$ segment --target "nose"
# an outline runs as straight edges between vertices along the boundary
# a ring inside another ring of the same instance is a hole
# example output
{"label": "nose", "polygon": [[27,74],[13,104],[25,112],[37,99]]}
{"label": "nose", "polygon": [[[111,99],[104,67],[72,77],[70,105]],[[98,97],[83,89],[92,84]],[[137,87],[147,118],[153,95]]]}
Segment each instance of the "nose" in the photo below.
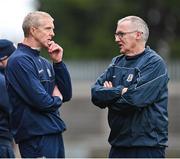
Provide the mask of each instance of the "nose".
{"label": "nose", "polygon": [[52,30],[50,34],[53,38],[55,35],[54,31]]}
{"label": "nose", "polygon": [[115,42],[121,41],[119,40],[121,39],[117,36],[115,36]]}

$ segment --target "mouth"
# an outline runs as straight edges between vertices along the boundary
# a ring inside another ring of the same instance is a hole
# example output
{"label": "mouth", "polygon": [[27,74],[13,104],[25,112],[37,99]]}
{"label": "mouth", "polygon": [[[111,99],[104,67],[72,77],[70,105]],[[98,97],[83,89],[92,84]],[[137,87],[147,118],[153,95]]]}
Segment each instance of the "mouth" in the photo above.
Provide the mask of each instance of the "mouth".
{"label": "mouth", "polygon": [[119,48],[121,49],[123,45],[120,43],[118,43]]}
{"label": "mouth", "polygon": [[47,39],[47,45],[50,46],[52,39]]}

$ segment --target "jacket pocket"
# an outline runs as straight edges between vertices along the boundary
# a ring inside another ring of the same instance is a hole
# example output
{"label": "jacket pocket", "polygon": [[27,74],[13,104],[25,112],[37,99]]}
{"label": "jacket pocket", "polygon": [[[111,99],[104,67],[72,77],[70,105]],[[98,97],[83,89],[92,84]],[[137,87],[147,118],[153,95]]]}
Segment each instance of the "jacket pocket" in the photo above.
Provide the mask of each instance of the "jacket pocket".
{"label": "jacket pocket", "polygon": [[43,85],[47,92],[52,92],[54,87],[52,87],[52,83],[55,83],[55,77],[50,74],[50,70],[42,70],[44,71],[39,71],[39,79],[42,85]]}
{"label": "jacket pocket", "polygon": [[149,135],[152,131],[153,133],[155,129],[154,119],[152,119],[152,115],[151,117],[150,113],[147,108],[143,108],[145,109],[141,109],[141,111],[135,113],[132,120],[132,130],[133,134],[145,133],[149,133]]}
{"label": "jacket pocket", "polygon": [[131,121],[129,120],[129,116],[121,114],[120,115],[117,111],[110,109],[109,108],[108,119],[109,125],[111,129],[111,134],[112,136],[116,136],[126,134],[130,134],[131,132]]}

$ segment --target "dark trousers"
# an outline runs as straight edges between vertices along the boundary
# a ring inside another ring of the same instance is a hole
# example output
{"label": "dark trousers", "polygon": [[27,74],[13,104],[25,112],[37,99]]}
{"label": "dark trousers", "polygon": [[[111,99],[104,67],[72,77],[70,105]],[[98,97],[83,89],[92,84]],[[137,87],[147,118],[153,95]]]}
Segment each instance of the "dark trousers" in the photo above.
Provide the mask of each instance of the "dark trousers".
{"label": "dark trousers", "polygon": [[15,158],[15,157],[12,146],[2,145],[0,145],[0,158]]}
{"label": "dark trousers", "polygon": [[0,158],[15,158],[15,156],[13,150],[12,142],[8,140],[0,138]]}
{"label": "dark trousers", "polygon": [[19,147],[20,153],[22,158],[35,158],[39,157],[54,158],[65,158],[64,145],[62,135],[61,133],[57,134],[53,134],[49,135],[37,136],[19,143]]}
{"label": "dark trousers", "polygon": [[163,147],[160,148],[156,147],[129,147],[131,148],[123,147],[111,147],[110,153],[109,154],[109,158],[165,158],[165,148]]}

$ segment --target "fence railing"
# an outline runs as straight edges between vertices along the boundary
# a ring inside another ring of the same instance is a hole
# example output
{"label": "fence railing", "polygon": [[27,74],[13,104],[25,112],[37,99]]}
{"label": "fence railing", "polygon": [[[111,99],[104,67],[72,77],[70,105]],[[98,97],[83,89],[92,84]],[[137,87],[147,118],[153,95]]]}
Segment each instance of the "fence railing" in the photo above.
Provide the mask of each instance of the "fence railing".
{"label": "fence railing", "polygon": [[[103,72],[107,67],[111,61],[66,61],[66,63],[70,72],[72,80],[75,81],[92,81],[96,80],[97,77],[103,73]],[[176,81],[176,82],[180,81],[180,61],[172,61],[167,63],[170,79],[170,81]]]}

